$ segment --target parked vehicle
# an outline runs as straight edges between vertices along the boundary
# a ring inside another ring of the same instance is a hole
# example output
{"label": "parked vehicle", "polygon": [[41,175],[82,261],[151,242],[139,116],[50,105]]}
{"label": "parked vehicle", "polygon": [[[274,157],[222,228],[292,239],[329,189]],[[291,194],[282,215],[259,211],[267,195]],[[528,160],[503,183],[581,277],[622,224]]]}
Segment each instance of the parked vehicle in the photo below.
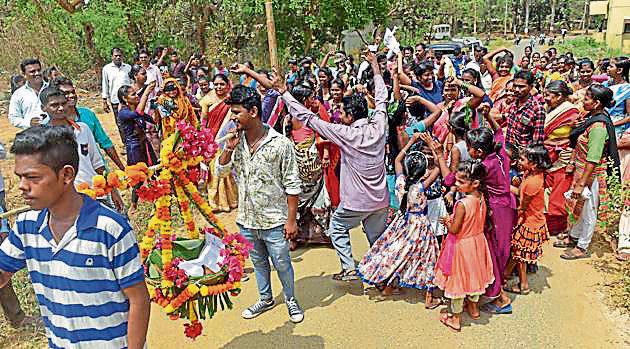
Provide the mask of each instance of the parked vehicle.
{"label": "parked vehicle", "polygon": [[432,35],[433,39],[437,40],[441,40],[448,39],[451,37],[451,26],[447,24],[441,24],[439,25],[434,25],[432,28]]}
{"label": "parked vehicle", "polygon": [[463,43],[451,41],[452,42],[445,42],[437,43],[429,45],[429,49],[431,49],[435,52],[437,56],[446,55],[452,55],[455,51],[456,48],[459,48],[460,50],[464,47]]}

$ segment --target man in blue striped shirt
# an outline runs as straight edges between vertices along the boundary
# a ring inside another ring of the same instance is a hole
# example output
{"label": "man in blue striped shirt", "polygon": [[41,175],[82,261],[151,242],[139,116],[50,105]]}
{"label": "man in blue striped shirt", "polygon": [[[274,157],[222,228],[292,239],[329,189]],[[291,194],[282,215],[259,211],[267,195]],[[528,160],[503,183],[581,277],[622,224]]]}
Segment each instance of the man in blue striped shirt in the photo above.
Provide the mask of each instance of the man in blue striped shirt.
{"label": "man in blue striped shirt", "polygon": [[18,133],[10,152],[15,154],[15,172],[19,179],[19,188],[25,201],[33,210],[20,215],[9,235],[0,247],[0,287],[8,282],[12,274],[25,267],[29,272],[47,331],[50,348],[141,348],[145,345],[150,309],[150,303],[135,235],[125,218],[88,197],[75,192],[74,181],[78,168],[79,155],[73,132],[68,126],[34,127]]}

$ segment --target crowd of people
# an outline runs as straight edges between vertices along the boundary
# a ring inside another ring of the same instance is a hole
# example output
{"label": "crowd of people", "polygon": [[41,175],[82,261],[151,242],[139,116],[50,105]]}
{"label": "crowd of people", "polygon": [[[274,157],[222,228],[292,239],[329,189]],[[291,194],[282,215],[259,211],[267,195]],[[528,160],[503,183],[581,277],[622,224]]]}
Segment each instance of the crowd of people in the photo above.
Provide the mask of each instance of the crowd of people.
{"label": "crowd of people", "polygon": [[[553,247],[565,249],[560,257],[568,261],[588,258],[594,231],[619,227],[618,259],[628,261],[630,256],[630,218],[626,212],[618,223],[607,218],[611,181],[630,181],[630,58],[619,57],[597,61],[549,48],[543,52],[527,47],[518,58],[506,47],[492,51],[478,46],[445,54],[422,43],[395,51],[377,44],[369,46],[358,61],[344,51],[328,51],[318,64],[310,57],[289,60],[286,75],[254,67],[251,62],[225,67],[220,59],[209,65],[204,54],[194,53],[185,63],[172,48],[141,49],[127,65],[122,49],[111,49],[112,62],[102,68],[102,100],[104,112],[113,114],[124,148],[120,156],[92,109],[79,106],[73,82],[56,67],[44,68],[37,59],[25,59],[20,66],[22,75],[13,77],[8,121],[22,129],[12,146],[22,193],[34,210],[21,216],[0,249],[0,269],[10,273],[28,265],[52,344],[63,348],[65,343],[103,338],[116,343],[140,344],[146,335],[146,320],[139,312],[148,310],[138,249],[124,215],[134,215],[138,200],[135,190],[127,206],[117,192],[98,199],[103,206],[77,194],[73,186],[91,182],[93,176],[108,171],[102,152],[119,168],[141,162],[157,164],[161,140],[175,132],[178,121],[210,129],[215,139],[226,139],[213,162],[200,165],[197,185],[205,190],[212,208],[219,213],[238,209],[237,223],[242,234],[254,245],[250,254],[261,299],[242,312],[243,318],[252,319],[275,306],[271,286],[271,263],[280,278],[290,319],[301,323],[305,315],[297,300],[290,251],[305,243],[333,246],[342,267],[331,279],[342,282],[361,280],[389,296],[410,288],[424,290],[427,310],[448,304],[439,320],[451,330],[460,331],[463,312],[476,320],[482,311],[495,314],[512,314],[510,293],[529,294],[528,273],[535,273],[546,242],[554,236]],[[89,319],[73,323],[66,315],[82,313],[69,303],[80,298],[112,317],[128,319],[129,343],[120,330],[111,331]],[[109,261],[93,271],[77,271],[78,276],[41,278],[62,269],[48,264],[58,259],[80,270],[79,254],[89,254],[91,263]],[[361,225],[371,248],[355,263],[349,231]],[[101,290],[84,284],[88,278],[97,280],[122,302],[115,310],[95,298]],[[97,247],[76,231],[93,229],[107,234]],[[16,307],[17,301],[10,285],[2,288],[3,308]],[[52,256],[33,252],[31,244],[51,244]],[[17,326],[25,319],[20,310],[10,321]],[[78,332],[85,328],[95,329],[87,339]],[[71,295],[59,292],[78,288],[83,291]],[[46,242],[32,236],[40,229]]]}

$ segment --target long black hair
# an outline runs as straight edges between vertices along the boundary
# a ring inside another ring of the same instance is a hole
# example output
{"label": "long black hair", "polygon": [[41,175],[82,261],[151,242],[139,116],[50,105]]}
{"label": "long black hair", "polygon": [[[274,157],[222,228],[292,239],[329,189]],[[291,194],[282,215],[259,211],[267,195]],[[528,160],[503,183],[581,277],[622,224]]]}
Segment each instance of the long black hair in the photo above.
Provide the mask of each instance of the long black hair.
{"label": "long black hair", "polygon": [[428,167],[428,161],[425,155],[420,150],[410,150],[408,154],[406,154],[403,165],[404,165],[404,171],[406,176],[405,181],[404,193],[400,203],[400,212],[405,213],[407,209],[408,199],[408,193],[412,185],[418,183],[424,176]]}
{"label": "long black hair", "polygon": [[468,149],[477,149],[482,151],[486,156],[494,152],[498,154],[502,146],[502,143],[495,143],[494,138],[494,134],[490,128],[484,127],[470,130],[466,133],[466,138],[465,138]]}
{"label": "long black hair", "polygon": [[453,134],[458,138],[464,139],[466,135],[470,128],[466,121],[466,113],[463,111],[452,112],[449,119],[448,124]]}
{"label": "long black hair", "polygon": [[543,144],[529,144],[522,152],[523,156],[531,162],[535,164],[538,170],[546,170],[552,167],[552,162],[549,155],[547,150]]}

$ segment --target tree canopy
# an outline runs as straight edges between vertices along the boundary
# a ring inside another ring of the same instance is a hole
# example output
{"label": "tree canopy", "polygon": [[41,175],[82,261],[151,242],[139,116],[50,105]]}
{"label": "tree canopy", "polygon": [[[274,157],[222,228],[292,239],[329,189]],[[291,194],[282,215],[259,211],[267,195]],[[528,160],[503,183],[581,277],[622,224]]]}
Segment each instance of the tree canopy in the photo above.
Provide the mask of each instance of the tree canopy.
{"label": "tree canopy", "polygon": [[[79,72],[108,60],[110,49],[115,46],[124,48],[128,54],[141,47],[172,46],[187,54],[202,50],[209,56],[236,59],[250,59],[257,63],[267,62],[267,49],[264,4],[266,0],[148,0],[140,1],[118,0],[16,0],[0,5],[0,42],[21,57],[30,55],[37,56],[52,64],[57,64]],[[304,55],[320,56],[325,44],[338,46],[344,30],[361,30],[371,24],[399,26],[398,34],[403,43],[414,44],[435,24],[450,23],[455,33],[476,33],[502,32],[506,27],[510,33],[524,31],[526,8],[529,7],[528,27],[530,32],[549,30],[552,25],[576,26],[583,18],[584,2],[561,0],[548,1],[540,0],[449,0],[445,1],[429,0],[420,3],[410,0],[391,1],[381,0],[286,0],[273,2],[279,53],[281,58]],[[6,68],[17,64],[14,57],[0,58],[0,65]],[[369,42],[371,32],[364,32]]]}

